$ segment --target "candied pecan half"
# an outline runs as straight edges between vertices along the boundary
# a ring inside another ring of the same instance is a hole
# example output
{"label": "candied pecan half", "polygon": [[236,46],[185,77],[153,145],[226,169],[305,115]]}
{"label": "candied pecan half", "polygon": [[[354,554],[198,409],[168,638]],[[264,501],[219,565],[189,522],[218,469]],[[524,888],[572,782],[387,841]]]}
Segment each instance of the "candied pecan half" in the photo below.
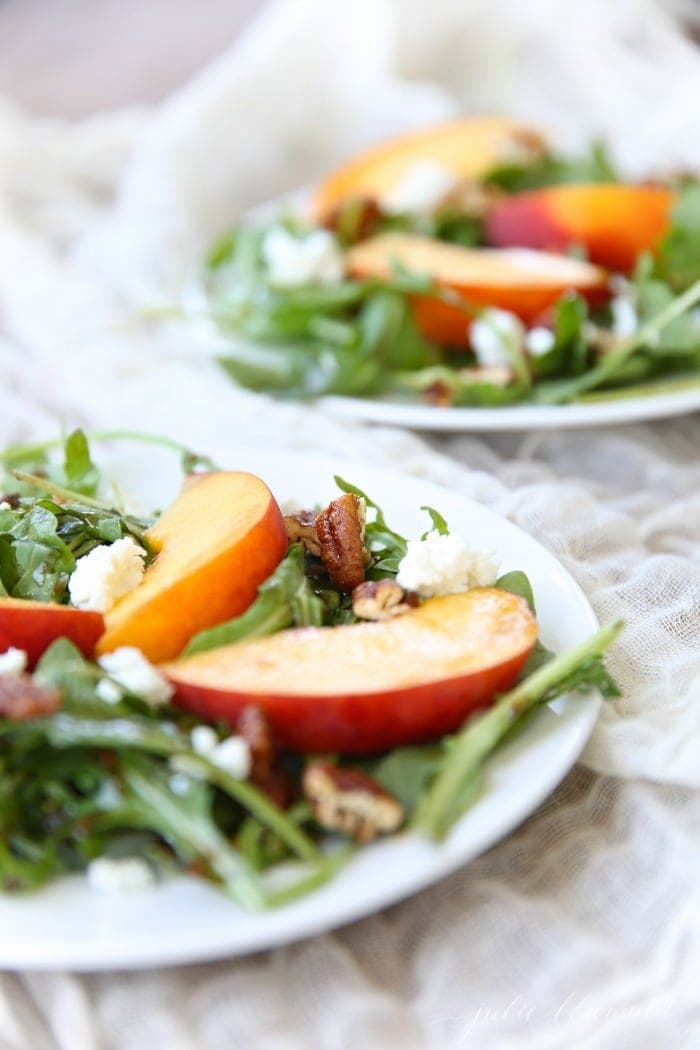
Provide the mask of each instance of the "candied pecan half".
{"label": "candied pecan half", "polygon": [[30,675],[0,675],[0,717],[18,721],[25,721],[51,714],[57,710],[61,702],[61,693],[57,690],[36,685]]}
{"label": "candied pecan half", "polygon": [[405,613],[418,605],[419,600],[417,595],[412,592],[407,592],[393,579],[383,579],[364,582],[355,587],[352,593],[352,610],[355,616],[361,619],[374,621],[385,620]]}
{"label": "candied pecan half", "polygon": [[320,545],[320,556],[331,580],[340,591],[349,593],[365,579],[365,568],[371,558],[364,544],[365,514],[365,503],[354,494],[346,493],[330,502],[316,517],[316,528]]}
{"label": "candied pecan half", "polygon": [[368,775],[360,770],[335,766],[321,760],[314,760],[305,768],[302,784],[304,793],[312,807],[316,821],[327,830],[338,831],[362,843],[369,843],[379,835],[397,830],[403,822],[404,812],[402,804]]}
{"label": "candied pecan half", "polygon": [[288,538],[290,544],[301,542],[307,552],[316,557],[320,557],[321,551],[316,525],[317,511],[305,511],[283,516]]}

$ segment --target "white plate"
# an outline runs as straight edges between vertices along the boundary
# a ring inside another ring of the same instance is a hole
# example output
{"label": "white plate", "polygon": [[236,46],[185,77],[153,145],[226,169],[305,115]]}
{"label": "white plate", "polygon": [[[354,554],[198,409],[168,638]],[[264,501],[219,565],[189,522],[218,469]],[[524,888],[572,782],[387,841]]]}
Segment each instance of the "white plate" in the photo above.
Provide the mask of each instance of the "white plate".
{"label": "white plate", "polygon": [[539,430],[594,427],[673,417],[700,410],[700,385],[696,388],[645,396],[625,397],[615,400],[564,405],[545,405],[527,404],[487,408],[459,407],[441,407],[395,400],[331,396],[320,399],[319,404],[332,414],[348,419],[429,431],[468,432]]}
{"label": "white plate", "polygon": [[[284,908],[261,914],[246,914],[215,889],[192,879],[178,878],[136,895],[100,895],[89,890],[83,877],[69,877],[33,895],[0,898],[0,968],[94,970],[163,966],[234,956],[276,946],[343,925],[401,900],[460,868],[510,832],[544,800],[575,762],[595,723],[600,703],[599,696],[561,700],[541,711],[522,734],[501,751],[489,766],[484,793],[439,847],[407,833],[364,849],[330,884]],[[306,503],[326,501],[334,492],[332,476],[338,472],[375,496],[397,527],[412,536],[425,530],[426,518],[417,508],[427,502],[442,512],[454,530],[465,533],[473,544],[497,551],[504,571],[523,567],[533,581],[544,642],[558,651],[569,648],[596,630],[598,622],[584,594],[551,554],[515,526],[472,501],[425,482],[373,468],[295,455],[273,455],[241,450],[222,454],[208,449],[223,465],[252,470],[264,477],[280,500],[295,497]],[[114,457],[113,472],[124,489],[154,506],[163,506],[176,491],[180,475],[173,454],[139,448],[138,453]]]}

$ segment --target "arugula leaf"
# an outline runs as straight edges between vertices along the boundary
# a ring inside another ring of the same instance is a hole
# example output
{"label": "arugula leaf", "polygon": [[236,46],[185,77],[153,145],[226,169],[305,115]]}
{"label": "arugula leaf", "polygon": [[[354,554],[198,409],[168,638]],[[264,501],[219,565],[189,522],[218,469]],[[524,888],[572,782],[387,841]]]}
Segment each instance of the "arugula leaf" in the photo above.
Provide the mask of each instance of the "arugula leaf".
{"label": "arugula leaf", "polygon": [[619,177],[603,143],[594,142],[589,153],[568,158],[550,152],[538,160],[528,163],[503,165],[491,171],[484,180],[489,184],[498,187],[508,193],[515,193],[563,183],[609,183],[619,181]]}
{"label": "arugula leaf", "polygon": [[421,538],[425,540],[431,531],[436,531],[441,535],[446,535],[450,532],[449,527],[444,517],[435,509],[427,505],[422,505],[420,509],[428,513],[431,520],[432,528],[424,533]]}
{"label": "arugula leaf", "polygon": [[585,328],[588,317],[588,309],[585,300],[576,293],[567,293],[558,300],[555,310],[555,340],[551,350],[544,354],[532,357],[530,361],[530,366],[536,379],[552,376],[563,375],[571,376],[583,373],[587,366],[589,354],[585,333]]}
{"label": "arugula leaf", "polygon": [[272,575],[259,586],[257,599],[243,614],[214,627],[200,632],[191,639],[184,653],[187,656],[234,643],[246,638],[262,637],[292,626],[320,625],[323,621],[323,606],[319,597],[315,595],[305,574],[305,558],[302,544],[293,544]]}
{"label": "arugula leaf", "polygon": [[91,459],[90,448],[85,434],[82,430],[78,429],[69,434],[65,442],[64,451],[63,477],[67,487],[83,495],[95,496],[100,480],[100,472]]}
{"label": "arugula leaf", "polygon": [[527,575],[523,571],[515,570],[498,577],[495,586],[525,599],[531,611],[536,614],[535,602],[534,595],[531,583]]}
{"label": "arugula leaf", "polygon": [[677,291],[682,291],[700,279],[700,182],[695,181],[682,188],[672,212],[670,228],[660,246],[658,265],[660,275]]}

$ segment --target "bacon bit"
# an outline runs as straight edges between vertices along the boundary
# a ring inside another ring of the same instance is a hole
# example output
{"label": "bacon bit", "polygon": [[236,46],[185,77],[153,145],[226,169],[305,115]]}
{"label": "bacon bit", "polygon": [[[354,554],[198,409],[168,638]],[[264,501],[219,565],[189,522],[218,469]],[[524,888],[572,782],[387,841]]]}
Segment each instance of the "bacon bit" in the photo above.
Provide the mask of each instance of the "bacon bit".
{"label": "bacon bit", "polygon": [[307,765],[303,778],[303,790],[312,807],[316,821],[325,829],[340,832],[363,844],[371,842],[380,834],[397,830],[404,818],[404,811],[400,802],[380,786],[376,781],[361,770],[335,766],[328,762],[317,760]]}
{"label": "bacon bit", "polygon": [[14,721],[26,721],[52,714],[58,709],[61,703],[61,693],[57,690],[36,685],[29,674],[0,676],[0,716]]}
{"label": "bacon bit", "polygon": [[364,503],[354,494],[346,493],[331,502],[316,518],[316,528],[320,545],[320,555],[332,582],[341,592],[350,593],[356,586],[364,581],[366,565],[370,562],[370,556],[364,545],[365,511]]}

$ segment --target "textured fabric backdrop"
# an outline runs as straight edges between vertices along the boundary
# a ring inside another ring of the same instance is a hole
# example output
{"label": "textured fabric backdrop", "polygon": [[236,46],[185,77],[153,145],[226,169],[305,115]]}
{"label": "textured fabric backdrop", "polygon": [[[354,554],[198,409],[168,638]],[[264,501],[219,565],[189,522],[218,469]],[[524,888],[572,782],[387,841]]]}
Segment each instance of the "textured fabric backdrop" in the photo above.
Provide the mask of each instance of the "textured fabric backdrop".
{"label": "textured fabric backdrop", "polygon": [[316,412],[237,391],[223,381],[191,331],[146,320],[140,307],[173,300],[207,239],[248,205],[307,181],[344,155],[387,132],[467,110],[503,109],[542,123],[573,148],[597,132],[609,135],[625,168],[641,171],[658,160],[699,164],[700,57],[663,8],[649,0],[581,3],[503,0],[357,0],[352,4],[287,0],[273,6],[243,40],[195,82],[157,109],[118,113],[75,124],[30,119],[0,99],[0,441],[49,436],[60,422],[160,429],[201,447],[214,435],[267,448],[310,449],[391,466],[447,484],[506,514],[556,553],[586,591],[602,620],[622,615],[629,624],[610,661],[626,695],[605,710],[580,765],[530,820],[505,842],[461,872],[405,903],[335,934],[241,961],[145,974],[76,977],[61,975],[0,975],[0,1050],[102,1050],[258,1048],[560,1048],[684,1048],[698,1045],[697,975],[700,970],[700,902],[698,832],[700,821],[700,478],[698,417],[594,432],[434,438],[337,422]]}

